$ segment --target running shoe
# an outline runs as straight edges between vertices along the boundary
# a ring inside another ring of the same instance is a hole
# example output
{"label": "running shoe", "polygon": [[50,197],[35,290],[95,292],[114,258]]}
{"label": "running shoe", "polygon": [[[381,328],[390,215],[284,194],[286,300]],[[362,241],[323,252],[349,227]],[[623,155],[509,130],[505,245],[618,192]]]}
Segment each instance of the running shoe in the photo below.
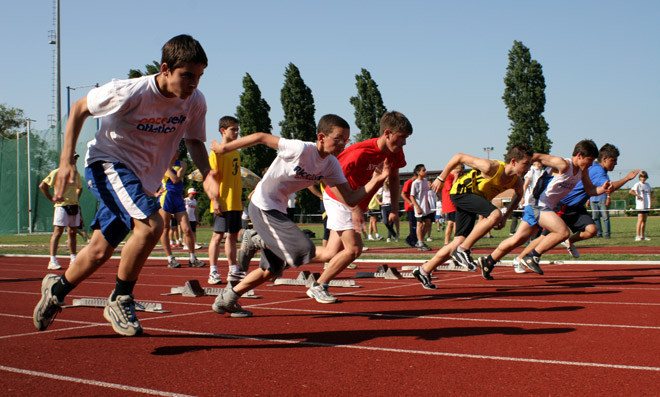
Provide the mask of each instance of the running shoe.
{"label": "running shoe", "polygon": [[230,272],[228,273],[227,278],[228,281],[240,281],[246,277],[247,273],[239,270],[240,271]]}
{"label": "running shoe", "polygon": [[57,297],[52,294],[52,289],[53,285],[60,281],[60,277],[54,274],[47,274],[42,281],[41,290],[41,298],[35,308],[33,314],[33,322],[36,329],[40,331],[46,330],[48,327],[54,320],[57,314],[61,312],[64,301],[60,302]]}
{"label": "running shoe", "polygon": [[220,276],[218,272],[216,271],[214,271],[210,273],[208,279],[208,283],[212,285],[220,284],[222,281]]}
{"label": "running shoe", "polygon": [[188,266],[189,267],[204,267],[206,264],[198,259],[196,256],[195,259],[193,261],[189,261]]}
{"label": "running shoe", "polygon": [[332,296],[324,286],[317,283],[315,283],[307,290],[306,294],[311,298],[314,299],[319,303],[328,304],[337,302],[337,297]]}
{"label": "running shoe", "polygon": [[251,317],[253,314],[252,312],[244,309],[237,303],[239,296],[229,286],[223,290],[216,298],[212,306],[213,311],[219,314],[230,313],[233,318]]}
{"label": "running shoe", "polygon": [[58,260],[56,259],[51,259],[49,262],[47,269],[50,270],[58,270],[62,268]]}
{"label": "running shoe", "polygon": [[473,259],[472,259],[470,250],[460,251],[457,249],[451,254],[451,258],[456,262],[454,263],[466,268],[470,271],[473,271],[477,269],[477,267]]}
{"label": "running shoe", "polygon": [[181,266],[179,262],[174,258],[168,260],[168,267],[173,268],[180,268]]}
{"label": "running shoe", "polygon": [[482,277],[487,280],[492,280],[494,279],[490,274],[493,269],[495,265],[495,264],[490,265],[490,266],[486,264],[487,257],[480,257],[477,259],[478,267],[480,268]]}
{"label": "running shoe", "polygon": [[645,236],[641,238],[643,239],[641,240],[646,241],[650,241],[651,239]]}
{"label": "running shoe", "polygon": [[513,260],[513,264],[514,272],[520,274],[522,274],[526,272],[526,271],[520,259],[517,258],[519,257],[515,257]]}
{"label": "running shoe", "polygon": [[538,274],[543,275],[543,270],[539,267],[540,261],[540,257],[533,256],[530,254],[526,254],[522,259],[523,264],[528,268],[534,272]]}
{"label": "running shoe", "polygon": [[139,322],[135,312],[134,296],[132,295],[118,295],[114,301],[108,300],[107,304],[104,309],[104,316],[107,321],[110,322],[115,332],[123,336],[133,336],[142,334],[143,330]]}
{"label": "running shoe", "polygon": [[561,242],[561,245],[565,247],[571,256],[575,258],[579,258],[580,254],[573,243],[568,239],[566,240]]}
{"label": "running shoe", "polygon": [[412,273],[415,278],[422,284],[423,288],[428,289],[437,289],[437,286],[431,282],[431,276],[430,274],[426,275],[422,275],[420,267],[416,267],[416,268],[412,270]]}

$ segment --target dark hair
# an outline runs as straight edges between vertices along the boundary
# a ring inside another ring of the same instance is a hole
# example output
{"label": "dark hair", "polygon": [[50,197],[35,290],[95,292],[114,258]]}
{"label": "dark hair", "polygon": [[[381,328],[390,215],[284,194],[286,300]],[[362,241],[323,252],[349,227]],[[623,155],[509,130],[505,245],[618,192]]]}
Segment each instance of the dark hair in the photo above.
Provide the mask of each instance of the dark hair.
{"label": "dark hair", "polygon": [[239,120],[236,118],[232,116],[223,116],[219,121],[219,129],[225,129],[239,124]]}
{"label": "dark hair", "polygon": [[598,148],[594,141],[589,139],[584,139],[576,144],[573,152],[572,156],[576,156],[580,154],[584,157],[594,157],[594,158],[598,157]]}
{"label": "dark hair", "polygon": [[179,35],[169,40],[162,48],[161,65],[165,63],[171,72],[187,63],[192,63],[203,64],[206,68],[208,65],[208,60],[204,50],[199,42],[189,35]]}
{"label": "dark hair", "polygon": [[608,143],[607,143],[601,147],[599,151],[598,158],[599,163],[604,158],[617,158],[621,154],[620,153],[617,147]]}
{"label": "dark hair", "polygon": [[643,177],[648,179],[648,173],[645,171],[641,171],[639,174],[639,178]]}
{"label": "dark hair", "polygon": [[509,149],[505,158],[505,162],[508,163],[513,159],[515,159],[518,161],[522,160],[526,157],[533,157],[534,153],[529,144],[525,142],[521,142],[514,145]]}
{"label": "dark hair", "polygon": [[416,176],[418,175],[419,171],[421,171],[422,168],[425,168],[424,164],[417,164],[414,169],[413,171]]}
{"label": "dark hair", "polygon": [[349,124],[341,117],[337,115],[333,114],[326,114],[320,118],[317,129],[318,133],[322,133],[327,136],[332,131],[333,127],[337,127],[345,129],[350,129]]}
{"label": "dark hair", "polygon": [[397,111],[391,111],[389,112],[385,112],[381,118],[380,123],[380,135],[384,135],[383,134],[385,130],[389,130],[394,133],[399,131],[403,133],[412,134],[413,128],[410,122],[405,115]]}

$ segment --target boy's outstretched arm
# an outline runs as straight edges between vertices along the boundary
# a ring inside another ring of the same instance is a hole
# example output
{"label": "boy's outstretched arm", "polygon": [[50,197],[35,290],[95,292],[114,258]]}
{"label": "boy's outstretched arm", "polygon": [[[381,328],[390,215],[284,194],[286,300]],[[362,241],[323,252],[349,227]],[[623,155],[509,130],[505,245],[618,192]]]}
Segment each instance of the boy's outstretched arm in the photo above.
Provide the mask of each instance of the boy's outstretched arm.
{"label": "boy's outstretched arm", "polygon": [[67,183],[76,183],[76,177],[77,173],[75,156],[75,147],[84,123],[87,117],[91,116],[87,103],[86,96],[75,102],[72,106],[69,113],[69,119],[67,123],[64,138],[64,143],[60,159],[59,171],[55,183],[53,201],[57,202],[62,200],[62,194]]}
{"label": "boy's outstretched arm", "polygon": [[463,164],[471,168],[480,170],[485,177],[492,177],[496,172],[499,165],[496,161],[487,159],[480,158],[462,153],[456,153],[445,166],[441,174],[436,178],[432,184],[432,190],[437,194],[441,191],[444,181],[455,167],[461,164]]}
{"label": "boy's outstretched arm", "polygon": [[568,171],[569,167],[567,160],[560,157],[547,154],[539,153],[534,153],[532,158],[532,162],[536,161],[540,161],[544,166],[549,167],[555,169],[560,173],[564,173]]}
{"label": "boy's outstretched arm", "polygon": [[259,144],[263,144],[273,149],[278,150],[279,148],[279,137],[273,135],[268,133],[256,132],[228,143],[219,143],[212,139],[210,149],[217,154],[222,154],[243,148],[253,146]]}
{"label": "boy's outstretched arm", "polygon": [[213,201],[214,205],[213,211],[220,216],[219,199],[219,185],[214,176],[216,171],[211,170],[204,142],[192,139],[186,139],[185,142],[188,150],[193,161],[203,176],[203,187],[209,198]]}
{"label": "boy's outstretched arm", "polygon": [[331,188],[338,198],[348,206],[352,207],[360,203],[366,196],[370,196],[376,193],[385,180],[389,176],[390,170],[390,166],[388,160],[383,163],[382,169],[380,168],[376,169],[371,180],[363,187],[353,190],[351,188],[348,182],[336,186]]}

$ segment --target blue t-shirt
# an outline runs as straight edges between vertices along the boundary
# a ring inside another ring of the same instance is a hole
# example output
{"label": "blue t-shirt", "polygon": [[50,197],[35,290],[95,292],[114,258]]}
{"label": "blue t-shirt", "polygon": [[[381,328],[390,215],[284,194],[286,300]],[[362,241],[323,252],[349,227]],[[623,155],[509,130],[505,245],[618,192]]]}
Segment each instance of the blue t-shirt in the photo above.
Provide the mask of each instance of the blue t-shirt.
{"label": "blue t-shirt", "polygon": [[[561,203],[570,206],[583,206],[589,199],[585,190],[581,180],[570,193],[561,200]],[[607,172],[599,163],[594,163],[589,169],[589,176],[594,186],[601,186],[610,180]],[[593,201],[605,201],[606,195],[604,192],[602,195],[594,196]]]}

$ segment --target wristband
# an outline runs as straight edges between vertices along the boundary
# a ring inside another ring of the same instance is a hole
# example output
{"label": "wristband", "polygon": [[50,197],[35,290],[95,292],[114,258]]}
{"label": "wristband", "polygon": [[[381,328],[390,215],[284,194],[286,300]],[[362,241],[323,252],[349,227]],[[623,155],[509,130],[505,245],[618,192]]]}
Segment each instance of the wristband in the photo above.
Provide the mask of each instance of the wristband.
{"label": "wristband", "polygon": [[443,183],[445,182],[445,180],[441,178],[439,177],[441,176],[437,176],[436,179]]}

